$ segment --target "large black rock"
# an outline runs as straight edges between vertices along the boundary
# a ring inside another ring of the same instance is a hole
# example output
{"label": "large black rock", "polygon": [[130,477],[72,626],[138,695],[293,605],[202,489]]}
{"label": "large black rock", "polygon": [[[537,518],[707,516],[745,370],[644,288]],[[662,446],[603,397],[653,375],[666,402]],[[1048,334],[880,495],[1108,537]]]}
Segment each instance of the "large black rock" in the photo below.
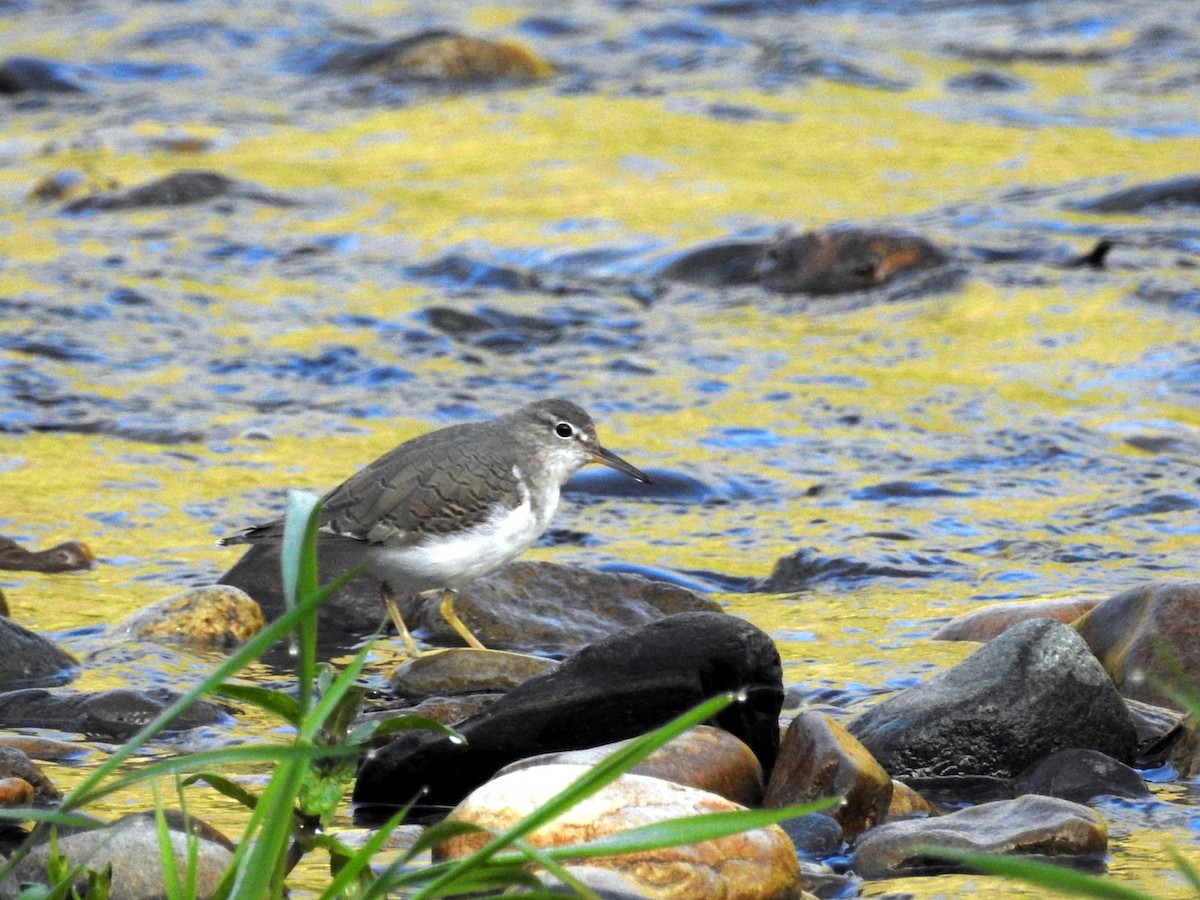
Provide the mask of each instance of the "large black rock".
{"label": "large black rock", "polygon": [[361,766],[352,798],[367,818],[419,799],[422,814],[452,806],[509,762],[540,753],[590,747],[639,735],[661,725],[712,696],[729,691],[744,691],[747,698],[728,707],[712,721],[747,742],[767,772],[773,766],[779,745],[778,719],[783,697],[780,656],[769,636],[748,622],[722,613],[688,612],[624,631],[582,649],[553,671],[526,681],[482,712],[454,726],[468,740],[464,745],[428,732],[408,732],[366,757]]}
{"label": "large black rock", "polygon": [[1047,619],[1033,619],[1012,627],[952,668],[881,703],[850,722],[847,728],[893,776],[1014,776],[1044,756],[1065,748],[1089,748],[1128,763],[1137,744],[1134,723],[1111,679],[1079,635],[1069,626]]}

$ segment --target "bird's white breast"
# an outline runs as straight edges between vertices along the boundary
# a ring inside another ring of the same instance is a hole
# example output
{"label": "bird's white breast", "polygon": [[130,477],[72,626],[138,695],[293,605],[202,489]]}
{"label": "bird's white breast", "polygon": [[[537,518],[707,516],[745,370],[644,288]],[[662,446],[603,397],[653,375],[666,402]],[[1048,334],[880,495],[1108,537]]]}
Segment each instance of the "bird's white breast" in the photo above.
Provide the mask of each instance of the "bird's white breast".
{"label": "bird's white breast", "polygon": [[513,466],[520,488],[521,503],[514,508],[500,508],[491,516],[471,529],[460,533],[431,535],[416,544],[397,547],[375,547],[371,569],[388,580],[394,590],[407,593],[439,588],[457,588],[499,567],[514,558],[534,543],[546,529],[559,500],[558,486],[554,485],[552,491],[542,491],[536,504],[521,481],[520,470]]}

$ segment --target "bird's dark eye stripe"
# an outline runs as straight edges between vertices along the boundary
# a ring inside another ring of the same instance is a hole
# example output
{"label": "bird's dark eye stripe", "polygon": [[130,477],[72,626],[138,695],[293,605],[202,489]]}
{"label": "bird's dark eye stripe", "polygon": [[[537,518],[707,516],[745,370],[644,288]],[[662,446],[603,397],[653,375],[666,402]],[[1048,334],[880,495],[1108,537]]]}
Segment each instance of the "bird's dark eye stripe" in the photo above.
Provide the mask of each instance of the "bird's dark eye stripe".
{"label": "bird's dark eye stripe", "polygon": [[555,427],[555,433],[561,438],[569,438],[573,436],[574,430],[570,424],[566,422],[560,422]]}

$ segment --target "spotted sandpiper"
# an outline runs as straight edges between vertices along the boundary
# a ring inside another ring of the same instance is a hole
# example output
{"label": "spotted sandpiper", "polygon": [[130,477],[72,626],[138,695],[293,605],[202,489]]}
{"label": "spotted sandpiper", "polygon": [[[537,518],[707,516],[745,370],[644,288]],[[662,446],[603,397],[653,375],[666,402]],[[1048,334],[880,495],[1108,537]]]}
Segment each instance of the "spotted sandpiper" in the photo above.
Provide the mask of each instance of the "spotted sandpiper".
{"label": "spotted sandpiper", "polygon": [[[454,425],[406,441],[361,470],[324,496],[318,539],[358,546],[367,570],[383,582],[385,599],[402,638],[414,647],[389,591],[410,594],[442,589],[441,614],[469,646],[483,647],[452,610],[456,589],[514,559],[543,535],[559,502],[561,486],[582,466],[596,461],[648,484],[650,477],[601,445],[592,418],[580,406],[560,398],[535,402],[492,420]],[[279,543],[284,535],[282,518],[219,540],[220,545]]]}

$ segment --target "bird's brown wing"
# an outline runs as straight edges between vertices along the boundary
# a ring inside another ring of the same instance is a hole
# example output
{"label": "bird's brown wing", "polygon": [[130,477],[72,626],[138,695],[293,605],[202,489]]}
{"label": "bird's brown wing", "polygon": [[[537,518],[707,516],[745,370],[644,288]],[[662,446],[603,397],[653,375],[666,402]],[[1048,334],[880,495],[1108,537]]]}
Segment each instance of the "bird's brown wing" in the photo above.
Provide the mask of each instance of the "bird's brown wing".
{"label": "bird's brown wing", "polygon": [[491,515],[496,501],[511,509],[522,503],[522,491],[513,472],[510,447],[484,449],[469,434],[448,437],[439,432],[424,437],[436,440],[420,441],[419,452],[384,457],[358,473],[325,497],[322,519],[323,530],[372,543],[411,544],[430,534],[443,534],[480,524]]}

